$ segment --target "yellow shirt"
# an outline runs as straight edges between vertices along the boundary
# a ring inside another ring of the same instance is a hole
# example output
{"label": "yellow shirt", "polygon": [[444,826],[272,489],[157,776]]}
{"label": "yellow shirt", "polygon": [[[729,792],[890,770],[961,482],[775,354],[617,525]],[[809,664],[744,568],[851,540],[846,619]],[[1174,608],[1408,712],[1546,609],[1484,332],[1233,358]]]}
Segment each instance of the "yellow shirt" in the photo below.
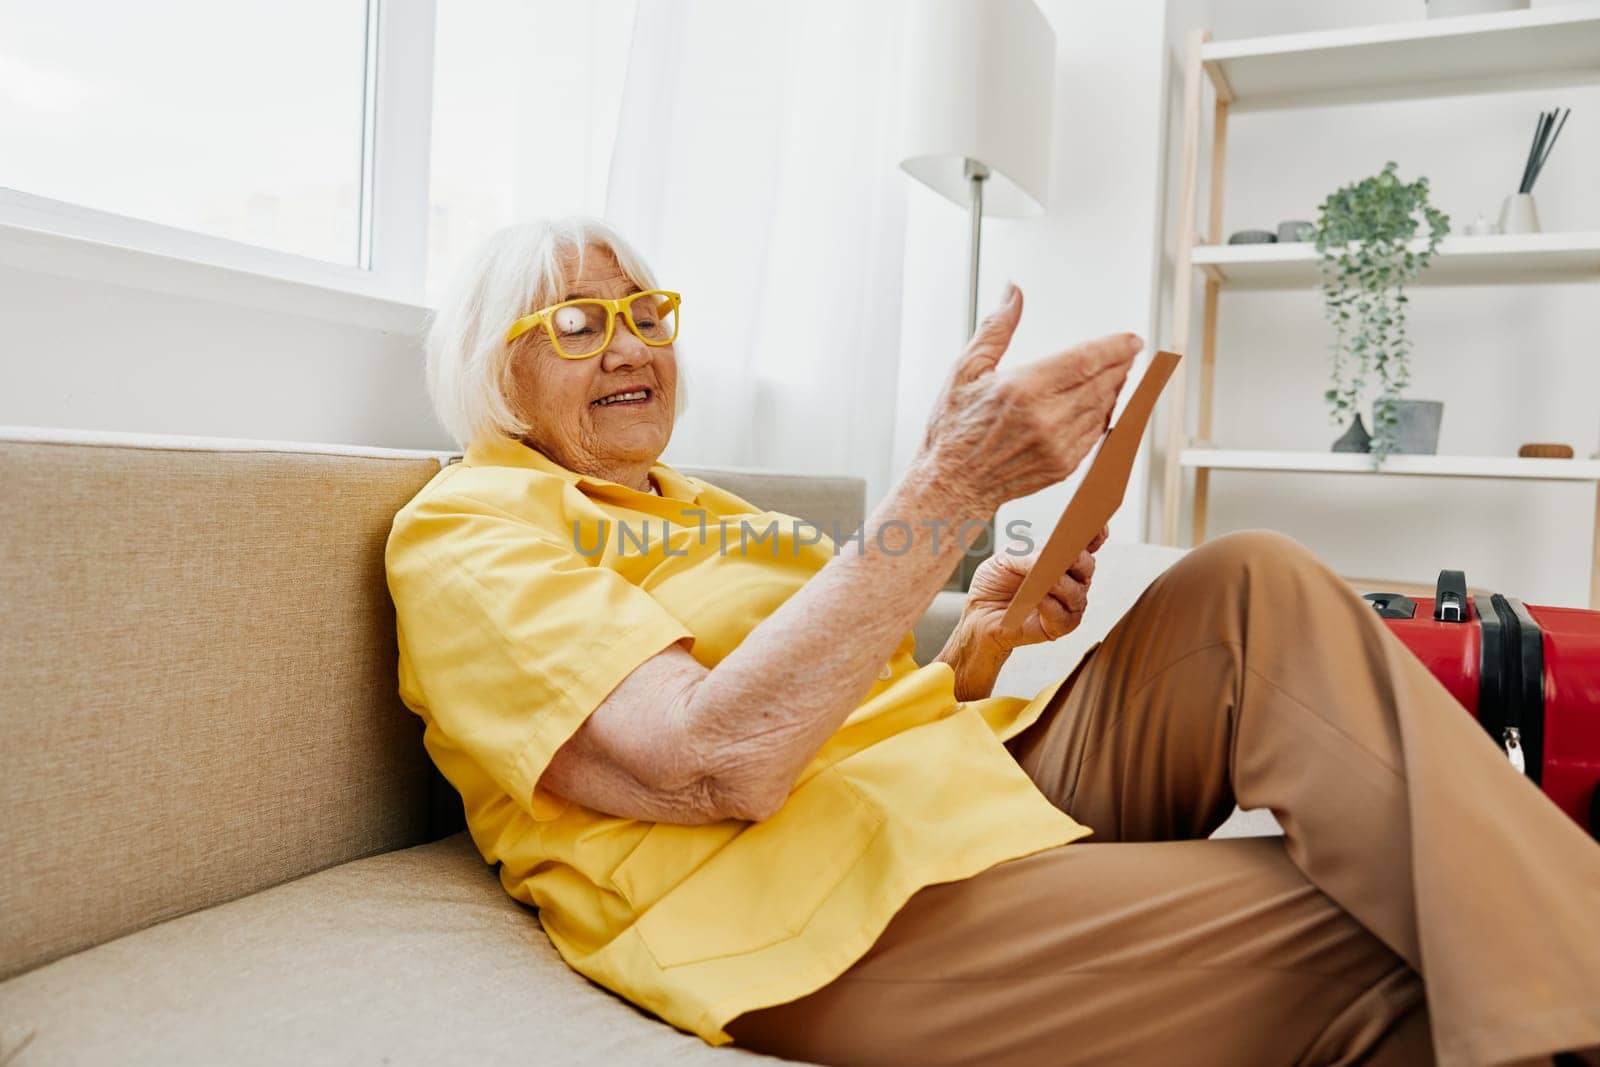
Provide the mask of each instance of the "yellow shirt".
{"label": "yellow shirt", "polygon": [[566,961],[585,976],[716,1046],[732,1040],[722,1026],[742,1012],[792,1000],[821,987],[862,957],[907,898],[924,885],[965,879],[999,862],[1067,843],[1092,832],[1050,804],[1001,744],[1034,720],[1067,674],[1030,699],[1000,697],[957,703],[950,666],[916,666],[909,631],[867,696],[809,763],[781,810],[770,819],[690,826],[616,818],[535,787],[553,755],[618,683],[640,663],[687,636],[694,659],[710,669],[835,554],[831,538],[657,462],[650,471],[660,496],[572,472],[511,438],[468,447],[462,462],[445,467],[396,515],[386,549],[387,580],[397,609],[400,696],[424,721],[426,751],[461,795],[472,840],[513,898],[538,908],[541,924]]}

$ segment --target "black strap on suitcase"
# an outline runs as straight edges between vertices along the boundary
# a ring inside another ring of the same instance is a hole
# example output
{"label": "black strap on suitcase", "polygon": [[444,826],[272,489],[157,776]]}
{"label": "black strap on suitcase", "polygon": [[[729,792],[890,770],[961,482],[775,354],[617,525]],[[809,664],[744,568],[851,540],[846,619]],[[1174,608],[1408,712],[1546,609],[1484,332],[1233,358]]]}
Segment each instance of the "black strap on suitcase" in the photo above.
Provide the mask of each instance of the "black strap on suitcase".
{"label": "black strap on suitcase", "polygon": [[1535,784],[1542,780],[1544,737],[1544,688],[1543,643],[1541,629],[1521,601],[1498,594],[1472,598],[1481,628],[1479,695],[1479,722],[1502,745],[1511,759]]}

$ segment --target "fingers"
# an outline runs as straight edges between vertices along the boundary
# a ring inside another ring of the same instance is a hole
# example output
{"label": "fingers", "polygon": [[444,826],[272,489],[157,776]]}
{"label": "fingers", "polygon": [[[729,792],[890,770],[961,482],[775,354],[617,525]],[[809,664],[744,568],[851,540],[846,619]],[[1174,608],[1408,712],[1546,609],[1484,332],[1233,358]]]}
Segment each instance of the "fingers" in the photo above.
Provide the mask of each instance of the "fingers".
{"label": "fingers", "polygon": [[1119,390],[1134,359],[1143,347],[1142,339],[1130,332],[1107,335],[1088,341],[1027,365],[1026,370],[1036,388],[1059,392],[1104,377],[1115,379]]}
{"label": "fingers", "polygon": [[997,553],[994,558],[1002,559],[1004,566],[1020,577],[1024,577],[1031,572],[1041,553],[1041,549],[1036,549],[1024,554],[1015,554],[1007,552]]}
{"label": "fingers", "polygon": [[1071,611],[1053,596],[1047,596],[1040,604],[1037,611],[1040,628],[1046,640],[1055,640],[1071,632],[1077,626]]}
{"label": "fingers", "polygon": [[[1087,608],[1089,587],[1095,567],[1094,557],[1085,551],[1068,571],[1058,578],[1034,610],[1034,617],[1044,640],[1053,640],[1075,629]],[[1025,568],[1030,570],[1036,557],[1029,556]],[[1025,624],[1025,629],[1031,629],[1031,625]]]}
{"label": "fingers", "polygon": [[1064,577],[1085,585],[1089,583],[1095,570],[1097,562],[1095,557],[1089,550],[1084,550],[1070,567]]}
{"label": "fingers", "polygon": [[1131,364],[1142,343],[1136,335],[1124,332],[1088,341],[1050,357],[1026,365],[1012,373],[1011,387],[1019,394],[1039,399],[1038,418],[1053,429],[1055,440],[1066,447],[1069,472],[1109,426],[1116,401],[1126,381]]}
{"label": "fingers", "polygon": [[[1086,551],[1070,571],[1059,578],[1033,611],[1023,628],[1025,634],[1038,633],[1038,637],[1025,636],[1022,643],[1031,643],[1038,640],[1053,641],[1075,630],[1081,622],[1087,607],[1090,578],[1094,567],[1093,559]],[[1081,580],[1075,574],[1081,570],[1085,575]]]}
{"label": "fingers", "polygon": [[983,599],[1009,600],[1031,569],[1037,553],[1022,557],[1003,551],[982,560],[973,576],[968,596]]}
{"label": "fingers", "polygon": [[1051,588],[1046,599],[1058,602],[1069,611],[1081,614],[1087,607],[1089,587],[1088,583],[1074,578],[1070,573],[1061,577]]}
{"label": "fingers", "polygon": [[957,362],[953,379],[956,384],[965,383],[993,370],[1008,347],[1020,319],[1023,301],[1021,290],[1011,282],[1000,305],[979,323],[978,329]]}
{"label": "fingers", "polygon": [[1109,525],[1106,525],[1099,534],[1094,537],[1087,548],[1087,551],[1092,553],[1098,550],[1109,538]]}
{"label": "fingers", "polygon": [[1040,628],[1047,640],[1054,640],[1075,630],[1082,621],[1087,604],[1087,592],[1082,586],[1076,586],[1074,594],[1065,597],[1054,590],[1037,607],[1037,616]]}

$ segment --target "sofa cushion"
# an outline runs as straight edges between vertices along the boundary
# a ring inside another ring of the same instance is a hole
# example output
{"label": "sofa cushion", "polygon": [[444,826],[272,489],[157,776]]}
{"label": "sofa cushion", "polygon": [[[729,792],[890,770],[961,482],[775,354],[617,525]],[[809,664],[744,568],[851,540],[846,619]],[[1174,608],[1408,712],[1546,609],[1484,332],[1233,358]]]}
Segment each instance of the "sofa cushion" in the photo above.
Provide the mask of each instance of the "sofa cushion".
{"label": "sofa cushion", "polygon": [[661,1022],[577,974],[560,959],[532,910],[507,896],[464,832],[433,843],[346,863],[238,900],[173,919],[52,963],[0,984],[0,1061],[19,1067],[37,1063],[359,1063],[726,1064],[738,1058],[783,1063],[736,1047],[714,1048]]}
{"label": "sofa cushion", "polygon": [[0,671],[7,691],[0,705],[0,853],[7,863],[0,896],[0,978],[155,922],[354,858],[427,840],[429,763],[421,744],[421,724],[397,699],[395,626],[384,579],[383,548],[393,515],[440,467],[423,453],[382,456],[58,443],[0,440],[0,478],[5,484],[6,525],[0,547]]}

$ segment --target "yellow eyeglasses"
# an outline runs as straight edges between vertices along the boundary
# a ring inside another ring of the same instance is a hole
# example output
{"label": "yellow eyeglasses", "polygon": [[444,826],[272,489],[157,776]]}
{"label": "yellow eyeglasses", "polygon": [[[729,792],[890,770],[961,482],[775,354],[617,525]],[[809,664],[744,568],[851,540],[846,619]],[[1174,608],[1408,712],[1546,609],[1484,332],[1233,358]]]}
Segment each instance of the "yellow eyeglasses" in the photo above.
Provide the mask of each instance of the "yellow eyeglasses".
{"label": "yellow eyeglasses", "polygon": [[678,330],[678,309],[682,299],[680,293],[663,290],[647,290],[616,299],[581,298],[555,304],[518,319],[507,330],[505,339],[508,344],[537,326],[543,325],[557,354],[566,359],[589,358],[605,350],[612,340],[617,314],[621,313],[630,331],[645,345],[661,347],[674,343]]}

